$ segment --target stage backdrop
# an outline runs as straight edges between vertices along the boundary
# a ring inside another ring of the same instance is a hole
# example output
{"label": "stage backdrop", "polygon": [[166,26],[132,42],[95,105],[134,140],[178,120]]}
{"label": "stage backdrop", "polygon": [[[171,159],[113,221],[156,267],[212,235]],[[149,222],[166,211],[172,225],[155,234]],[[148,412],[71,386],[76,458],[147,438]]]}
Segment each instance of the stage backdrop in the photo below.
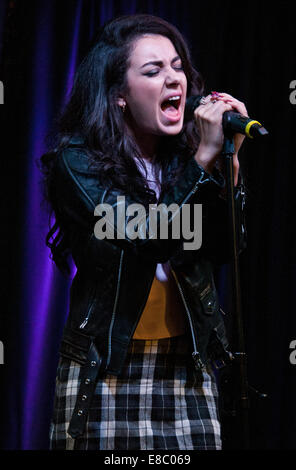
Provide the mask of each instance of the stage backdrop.
{"label": "stage backdrop", "polygon": [[[245,102],[250,116],[262,122],[271,134],[264,142],[247,142],[241,159],[246,175],[248,194],[247,218],[249,247],[241,257],[244,321],[247,346],[250,384],[269,395],[263,403],[251,400],[252,448],[296,448],[296,406],[295,402],[296,368],[289,360],[291,340],[296,339],[296,317],[293,289],[296,280],[295,265],[295,120],[296,106],[289,99],[291,81],[296,79],[294,22],[289,10],[289,2],[265,5],[258,2],[250,9],[241,10],[236,2],[166,1],[58,0],[29,2],[2,0],[0,9],[1,57],[1,80],[4,84],[5,102],[0,105],[4,146],[1,153],[1,214],[4,221],[1,236],[3,281],[1,287],[2,302],[0,339],[4,344],[5,364],[1,365],[2,449],[47,449],[48,435],[60,338],[67,313],[70,280],[63,277],[51,262],[44,240],[48,229],[48,217],[42,205],[39,171],[36,162],[47,149],[45,138],[52,129],[54,119],[66,101],[73,82],[74,73],[98,27],[115,16],[139,12],[155,14],[175,24],[188,39],[195,65],[205,78],[207,90],[226,91]],[[222,271],[219,288],[222,301],[227,311],[226,279]]]}

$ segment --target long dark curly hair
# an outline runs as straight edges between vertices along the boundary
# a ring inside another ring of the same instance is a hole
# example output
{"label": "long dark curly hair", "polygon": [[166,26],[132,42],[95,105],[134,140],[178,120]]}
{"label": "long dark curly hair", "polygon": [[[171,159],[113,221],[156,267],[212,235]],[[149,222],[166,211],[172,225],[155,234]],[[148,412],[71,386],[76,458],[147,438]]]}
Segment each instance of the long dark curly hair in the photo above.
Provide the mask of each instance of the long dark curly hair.
{"label": "long dark curly hair", "polygon": [[[155,202],[155,193],[149,188],[145,179],[137,167],[135,159],[142,163],[139,148],[126,127],[125,117],[117,103],[119,94],[127,90],[127,72],[131,50],[135,40],[145,34],[158,34],[170,39],[182,61],[182,66],[187,79],[187,96],[203,93],[203,80],[192,64],[189,49],[183,37],[176,27],[156,16],[144,14],[122,16],[107,23],[93,41],[88,52],[77,70],[69,101],[61,114],[57,119],[57,130],[53,149],[41,157],[40,165],[43,176],[44,194],[52,213],[56,216],[54,165],[61,151],[69,145],[69,141],[75,136],[83,137],[85,150],[92,166],[97,169],[99,181],[107,188],[115,188],[132,195],[134,199],[144,203]],[[181,133],[176,136],[161,137],[155,162],[155,170],[156,178],[161,168],[162,172],[161,192],[172,186],[181,172],[187,160],[197,149],[199,140],[197,130],[192,121],[188,120],[184,125]],[[69,251],[69,244],[60,220],[55,216],[55,221],[47,234],[46,243],[51,249],[52,258],[63,272],[68,271],[66,259]],[[180,155],[182,164],[174,171],[166,172],[172,153]]]}

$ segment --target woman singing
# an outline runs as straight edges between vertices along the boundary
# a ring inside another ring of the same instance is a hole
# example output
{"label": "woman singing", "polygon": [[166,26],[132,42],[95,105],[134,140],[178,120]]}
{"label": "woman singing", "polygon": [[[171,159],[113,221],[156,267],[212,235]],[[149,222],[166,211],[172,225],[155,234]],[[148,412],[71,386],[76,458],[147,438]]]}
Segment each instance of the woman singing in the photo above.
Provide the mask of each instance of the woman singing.
{"label": "woman singing", "polygon": [[[47,237],[53,259],[62,270],[66,269],[68,254],[72,255],[77,271],[71,286],[70,309],[61,344],[50,440],[51,449],[99,450],[192,449],[221,449],[221,443],[216,384],[211,365],[212,361],[227,353],[227,344],[213,277],[213,266],[227,260],[227,211],[224,193],[225,180],[218,168],[222,168],[220,155],[223,143],[222,114],[233,109],[246,115],[245,105],[226,93],[216,93],[205,97],[190,119],[184,120],[185,98],[203,93],[202,79],[191,63],[188,48],[178,29],[161,19],[148,14],[119,17],[107,24],[78,69],[70,99],[60,119],[56,149],[42,157],[47,197],[55,214],[55,223]],[[194,222],[194,206],[202,203],[202,225],[193,227],[193,235],[202,230],[202,243],[200,249],[185,249],[186,238],[182,230],[178,237],[173,236],[173,220]],[[157,231],[151,237],[152,213],[160,205],[176,208],[173,216],[168,210],[166,238],[159,235],[161,217],[156,217]],[[239,166],[237,153],[244,137],[235,136],[234,168],[237,206],[240,207],[240,189],[237,183]],[[134,203],[148,210],[143,220],[132,213]],[[105,226],[105,237],[98,235],[98,222]]]}

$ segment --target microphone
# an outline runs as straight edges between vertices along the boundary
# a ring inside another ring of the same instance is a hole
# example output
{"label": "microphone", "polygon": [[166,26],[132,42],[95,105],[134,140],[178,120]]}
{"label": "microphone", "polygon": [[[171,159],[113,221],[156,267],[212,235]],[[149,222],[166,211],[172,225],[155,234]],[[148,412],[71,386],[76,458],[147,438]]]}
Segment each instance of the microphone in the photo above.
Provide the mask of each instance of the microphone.
{"label": "microphone", "polygon": [[[248,117],[244,116],[237,112],[233,111],[226,111],[223,115],[222,123],[224,132],[227,133],[231,132],[234,133],[240,133],[245,135],[251,139],[258,136],[263,136],[268,134],[268,131],[263,127],[261,123]],[[192,119],[194,111],[198,107],[203,96],[199,95],[195,95],[187,98],[185,108],[184,118],[188,120]]]}

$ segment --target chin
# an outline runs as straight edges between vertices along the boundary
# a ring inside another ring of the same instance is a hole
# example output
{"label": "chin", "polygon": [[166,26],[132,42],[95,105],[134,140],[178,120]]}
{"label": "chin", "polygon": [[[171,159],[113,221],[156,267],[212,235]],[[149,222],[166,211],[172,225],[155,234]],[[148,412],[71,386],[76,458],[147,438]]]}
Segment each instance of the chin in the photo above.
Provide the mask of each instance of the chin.
{"label": "chin", "polygon": [[183,121],[182,124],[167,126],[162,126],[161,135],[174,136],[178,135],[182,130],[183,128]]}

